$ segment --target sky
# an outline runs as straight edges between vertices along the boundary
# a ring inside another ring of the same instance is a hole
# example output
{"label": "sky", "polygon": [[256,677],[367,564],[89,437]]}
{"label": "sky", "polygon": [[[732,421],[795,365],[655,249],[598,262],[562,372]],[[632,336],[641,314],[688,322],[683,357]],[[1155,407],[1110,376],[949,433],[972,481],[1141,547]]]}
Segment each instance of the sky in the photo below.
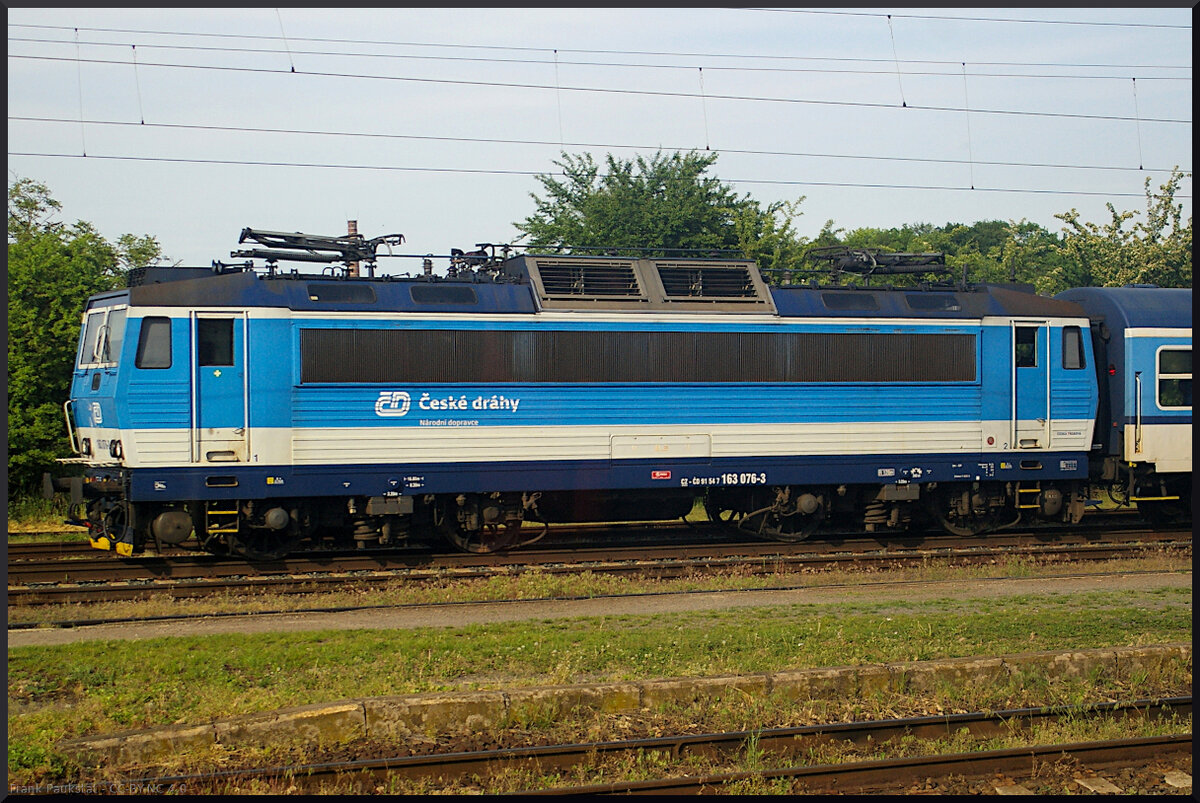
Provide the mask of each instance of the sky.
{"label": "sky", "polygon": [[[62,205],[61,221],[87,220],[112,242],[124,233],[155,236],[171,262],[202,266],[229,259],[243,228],[341,236],[352,219],[365,237],[404,234],[393,255],[442,255],[480,243],[515,243],[543,188],[536,175],[556,173],[563,152],[621,159],[692,150],[719,154],[708,173],[761,203],[802,199],[796,231],[811,239],[831,220],[836,230],[1025,219],[1058,233],[1064,226],[1054,215],[1076,209],[1083,221],[1109,222],[1108,204],[1144,219],[1146,180],[1156,192],[1176,167],[1190,174],[1192,153],[1191,10],[1186,8],[531,9],[312,8],[88,9],[8,8],[8,178],[42,181]],[[415,272],[420,267],[405,259],[383,259],[382,272]],[[1192,183],[1189,175],[1175,196],[1190,219]]]}

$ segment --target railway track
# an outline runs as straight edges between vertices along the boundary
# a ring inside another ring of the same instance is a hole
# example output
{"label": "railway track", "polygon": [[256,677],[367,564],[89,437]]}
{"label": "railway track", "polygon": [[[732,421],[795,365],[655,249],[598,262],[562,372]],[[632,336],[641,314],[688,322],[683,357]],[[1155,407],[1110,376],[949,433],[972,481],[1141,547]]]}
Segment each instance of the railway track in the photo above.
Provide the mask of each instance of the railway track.
{"label": "railway track", "polygon": [[[1175,755],[1191,756],[1191,696],[1171,699],[966,714],[717,733],[408,756],[394,756],[294,766],[250,769],[140,779],[129,783],[150,788],[186,789],[189,793],[232,791],[281,783],[300,791],[317,791],[335,782],[339,791],[370,792],[391,781],[451,783],[467,781],[487,787],[487,780],[505,773],[521,772],[554,778],[568,774],[572,768],[639,761],[638,766],[664,766],[669,776],[648,780],[530,789],[512,793],[526,795],[701,794],[747,781],[786,780],[794,792],[899,792],[916,782],[949,776],[1026,778],[1039,764],[1067,759],[1092,767],[1141,764]],[[967,734],[976,741],[1006,737],[1054,722],[1104,717],[1126,720],[1188,719],[1186,733],[1098,742],[1035,746],[831,764],[778,766],[752,771],[687,774],[690,767],[736,762],[751,749],[763,760],[786,763],[809,755],[821,746],[842,743],[875,753],[900,740],[934,740]]]}
{"label": "railway track", "polygon": [[736,570],[745,573],[813,572],[842,568],[897,567],[937,561],[957,565],[988,563],[1017,554],[1044,561],[1092,561],[1127,557],[1152,548],[1191,549],[1190,532],[1141,531],[1116,535],[1102,542],[1091,536],[1064,537],[1050,544],[1017,533],[988,541],[988,547],[978,546],[979,539],[954,539],[955,546],[941,540],[934,549],[916,539],[907,544],[866,539],[810,545],[804,554],[786,554],[776,543],[702,544],[647,547],[530,550],[508,556],[382,552],[305,556],[261,563],[204,555],[118,559],[106,557],[9,564],[9,606],[136,599],[163,594],[181,598],[236,592],[305,593],[394,580],[418,582],[455,577],[484,577],[528,572],[618,574],[659,579]]}
{"label": "railway track", "polygon": [[[706,543],[744,543],[748,537],[746,533],[707,522],[683,522],[553,525],[542,540],[540,549],[559,547],[576,549],[589,547],[608,548],[635,544],[652,545],[660,541],[666,545],[703,537]],[[806,550],[824,543],[853,545],[857,542],[903,546],[925,543],[933,545],[970,541],[991,543],[1010,538],[1078,539],[1123,530],[1152,533],[1135,511],[1117,510],[1094,517],[1067,530],[1051,526],[1014,532],[1001,532],[959,540],[940,531],[931,534],[909,533],[881,533],[866,536],[860,532],[828,533],[798,544],[782,545],[775,543],[775,549]],[[145,557],[166,557],[203,554],[190,549],[173,549],[158,553],[151,551],[127,559],[91,548],[86,531],[41,531],[33,532],[9,533],[8,560],[13,563],[70,557],[101,556],[118,560],[135,560]],[[438,549],[417,542],[412,545],[369,550],[373,552],[381,552],[437,554]],[[501,561],[530,554],[533,550],[519,549],[512,553],[499,552],[476,556],[483,562]],[[343,551],[317,551],[316,555],[357,554]],[[32,541],[12,541],[13,536],[39,539]],[[241,563],[253,563],[243,558],[230,558]]]}

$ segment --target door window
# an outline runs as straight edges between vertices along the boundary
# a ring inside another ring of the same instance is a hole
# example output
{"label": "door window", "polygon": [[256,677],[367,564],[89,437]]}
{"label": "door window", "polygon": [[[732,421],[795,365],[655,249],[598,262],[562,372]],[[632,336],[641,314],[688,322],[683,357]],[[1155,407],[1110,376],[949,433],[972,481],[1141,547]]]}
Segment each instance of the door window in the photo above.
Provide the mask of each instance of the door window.
{"label": "door window", "polygon": [[233,318],[199,318],[197,322],[197,340],[198,344],[197,355],[199,366],[234,366]]}
{"label": "door window", "polygon": [[1014,354],[1016,367],[1037,367],[1037,346],[1039,327],[1019,326],[1015,330],[1015,345]]}

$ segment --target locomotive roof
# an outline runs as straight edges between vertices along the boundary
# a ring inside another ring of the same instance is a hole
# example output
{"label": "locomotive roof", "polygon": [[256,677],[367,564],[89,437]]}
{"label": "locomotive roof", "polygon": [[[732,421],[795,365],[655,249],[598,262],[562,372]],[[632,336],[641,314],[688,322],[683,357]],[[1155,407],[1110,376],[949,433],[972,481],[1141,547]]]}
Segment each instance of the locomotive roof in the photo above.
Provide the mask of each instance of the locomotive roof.
{"label": "locomotive roof", "polygon": [[1165,288],[1143,285],[1130,285],[1122,287],[1092,287],[1071,289],[1058,294],[1055,298],[1072,302],[1081,306],[1092,320],[1105,323],[1112,331],[1145,327],[1188,328],[1192,326],[1191,288]]}
{"label": "locomotive roof", "polygon": [[1084,317],[1082,308],[1065,301],[1039,296],[1030,291],[1011,286],[977,285],[970,288],[904,288],[884,289],[824,287],[791,287],[773,288],[775,303],[782,317],[902,317],[937,318],[978,318],[989,316]]}
{"label": "locomotive roof", "polygon": [[[549,284],[535,283],[516,272],[502,274],[498,279],[470,272],[453,278],[415,277],[340,278],[315,274],[264,274],[251,271],[216,273],[211,268],[166,268],[149,270],[128,290],[131,304],[144,306],[273,307],[319,311],[364,312],[368,311],[531,314],[543,309],[704,313],[718,312],[776,314],[781,317],[944,318],[976,318],[990,316],[1086,317],[1082,308],[1063,295],[1054,299],[1036,295],[1024,286],[976,285],[965,288],[937,287],[885,288],[821,286],[768,286],[756,280],[745,298],[729,297],[727,290],[714,297],[676,297],[643,304],[624,303],[609,296],[592,296],[573,302],[561,294],[545,296]],[[753,268],[753,262],[716,263],[717,267]]]}

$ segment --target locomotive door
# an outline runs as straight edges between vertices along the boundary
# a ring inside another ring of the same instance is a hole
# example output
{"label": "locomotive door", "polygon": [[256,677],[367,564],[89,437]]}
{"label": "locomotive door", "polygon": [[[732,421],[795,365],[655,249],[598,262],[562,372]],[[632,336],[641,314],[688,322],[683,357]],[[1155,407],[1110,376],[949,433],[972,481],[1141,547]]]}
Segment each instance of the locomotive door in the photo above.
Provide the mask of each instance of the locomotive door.
{"label": "locomotive door", "polygon": [[246,313],[224,314],[194,312],[191,319],[193,409],[192,462],[245,462],[248,454],[247,359],[248,352]]}
{"label": "locomotive door", "polygon": [[1050,393],[1049,324],[1045,321],[1013,321],[1012,326],[1012,443],[1016,449],[1044,449],[1049,447],[1050,423],[1049,419]]}

